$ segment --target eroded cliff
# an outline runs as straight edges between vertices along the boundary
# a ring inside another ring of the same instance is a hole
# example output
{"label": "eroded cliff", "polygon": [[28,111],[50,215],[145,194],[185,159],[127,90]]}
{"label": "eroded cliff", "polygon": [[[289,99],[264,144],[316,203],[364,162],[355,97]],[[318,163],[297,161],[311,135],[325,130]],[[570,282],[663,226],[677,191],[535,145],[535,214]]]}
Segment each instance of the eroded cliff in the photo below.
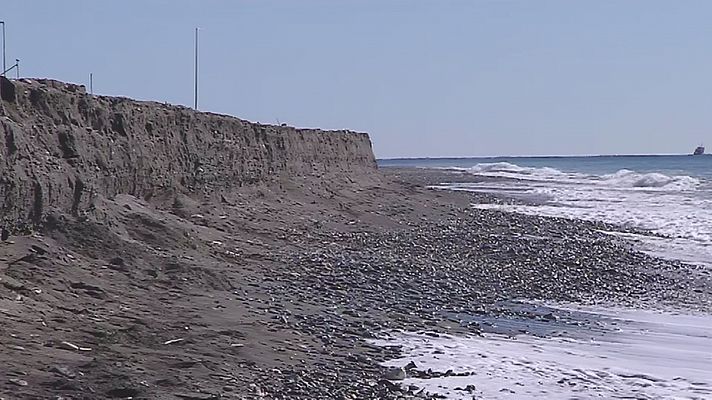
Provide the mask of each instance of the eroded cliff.
{"label": "eroded cliff", "polygon": [[16,231],[41,223],[49,210],[78,214],[100,196],[111,197],[121,193],[146,199],[173,193],[200,193],[209,195],[247,185],[277,184],[281,181],[311,178],[326,179],[346,179],[373,174],[377,169],[368,134],[348,131],[327,131],[257,124],[228,116],[196,111],[185,107],[123,98],[89,95],[82,86],[44,79],[3,81],[3,98],[0,110],[0,211],[4,226]]}

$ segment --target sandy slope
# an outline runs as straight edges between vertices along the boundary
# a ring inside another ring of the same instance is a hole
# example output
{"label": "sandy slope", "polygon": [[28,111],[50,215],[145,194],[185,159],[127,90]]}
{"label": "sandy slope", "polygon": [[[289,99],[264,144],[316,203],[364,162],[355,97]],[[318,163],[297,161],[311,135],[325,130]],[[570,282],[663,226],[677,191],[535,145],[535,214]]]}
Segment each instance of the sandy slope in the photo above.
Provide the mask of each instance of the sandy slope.
{"label": "sandy slope", "polygon": [[[272,284],[273,272],[286,268],[279,261],[282,255],[303,250],[305,235],[326,236],[336,232],[403,229],[407,223],[423,218],[438,218],[464,199],[436,200],[433,196],[392,181],[389,185],[352,184],[322,186],[283,182],[283,191],[264,187],[246,189],[217,201],[178,196],[171,202],[147,202],[127,194],[100,201],[81,218],[52,213],[44,230],[28,236],[13,236],[10,243],[0,243],[1,278],[0,311],[3,317],[0,390],[11,398],[44,398],[52,392],[76,398],[124,397],[135,393],[152,398],[175,398],[176,393],[244,394],[250,398],[260,391],[280,393],[280,371],[303,370],[309,375],[334,370],[335,362],[356,349],[333,354],[334,346],[325,347],[321,340],[287,328],[274,310],[285,307],[287,299],[270,297],[266,289]],[[27,386],[18,386],[13,378],[27,382]],[[262,389],[248,386],[255,381]]]}

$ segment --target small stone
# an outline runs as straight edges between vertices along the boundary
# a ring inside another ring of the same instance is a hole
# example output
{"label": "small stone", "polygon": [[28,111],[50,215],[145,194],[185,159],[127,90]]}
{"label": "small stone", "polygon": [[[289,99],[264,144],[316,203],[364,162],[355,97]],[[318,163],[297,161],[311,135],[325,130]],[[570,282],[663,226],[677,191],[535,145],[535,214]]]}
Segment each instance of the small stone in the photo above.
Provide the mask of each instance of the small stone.
{"label": "small stone", "polygon": [[40,246],[36,245],[31,245],[31,250],[36,253],[40,255],[44,255],[48,253],[48,251],[44,248]]}
{"label": "small stone", "polygon": [[6,287],[11,290],[20,290],[24,288],[24,284],[7,275],[0,275],[0,283],[1,283]]}
{"label": "small stone", "polygon": [[62,366],[53,366],[50,370],[50,372],[56,373],[62,376],[72,379],[76,377],[76,373],[75,375],[69,368]]}
{"label": "small stone", "polygon": [[27,386],[28,384],[28,382],[24,380],[16,378],[13,378],[9,379],[10,384],[11,383],[18,386]]}
{"label": "small stone", "polygon": [[559,318],[552,313],[548,313],[541,317],[545,320],[550,321],[555,321],[559,319]]}
{"label": "small stone", "polygon": [[406,377],[406,373],[404,369],[399,367],[397,368],[391,368],[386,371],[384,375],[384,379],[389,380],[404,380]]}
{"label": "small stone", "polygon": [[109,261],[110,264],[114,266],[124,266],[125,262],[124,262],[123,258],[119,257],[115,257],[110,260]]}

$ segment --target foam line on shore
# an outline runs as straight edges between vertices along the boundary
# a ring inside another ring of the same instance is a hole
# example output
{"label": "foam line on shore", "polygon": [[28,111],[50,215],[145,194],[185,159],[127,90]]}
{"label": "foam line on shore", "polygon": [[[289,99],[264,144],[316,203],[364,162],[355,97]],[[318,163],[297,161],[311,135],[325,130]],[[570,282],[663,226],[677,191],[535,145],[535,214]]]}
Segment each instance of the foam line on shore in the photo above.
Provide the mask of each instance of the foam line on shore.
{"label": "foam line on shore", "polygon": [[[431,368],[436,371],[473,372],[471,376],[452,376],[428,379],[407,378],[405,385],[414,384],[431,392],[443,394],[453,399],[471,399],[473,395],[496,399],[544,398],[553,399],[588,398],[706,398],[712,395],[712,335],[708,332],[712,323],[712,316],[663,313],[628,309],[588,308],[582,310],[604,320],[606,328],[603,334],[598,330],[590,332],[590,340],[568,336],[542,338],[529,335],[511,336],[488,333],[481,337],[428,336],[421,334],[402,334],[378,343],[404,346],[405,357],[385,363],[390,366],[402,366],[413,360],[420,370]],[[463,389],[473,384],[476,388],[474,394]]]}

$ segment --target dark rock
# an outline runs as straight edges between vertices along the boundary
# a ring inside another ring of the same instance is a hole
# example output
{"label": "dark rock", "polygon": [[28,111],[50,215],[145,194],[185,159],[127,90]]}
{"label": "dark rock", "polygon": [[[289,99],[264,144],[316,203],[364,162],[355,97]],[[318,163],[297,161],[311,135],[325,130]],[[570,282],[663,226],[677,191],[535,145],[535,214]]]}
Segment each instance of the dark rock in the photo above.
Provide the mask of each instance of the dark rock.
{"label": "dark rock", "polygon": [[102,288],[82,282],[74,282],[69,285],[73,289],[85,290],[83,291],[88,295],[98,299],[103,299],[107,297],[106,293]]}
{"label": "dark rock", "polygon": [[118,133],[123,136],[127,135],[126,125],[124,116],[122,113],[116,112],[112,117],[110,122],[112,130]]}
{"label": "dark rock", "polygon": [[48,251],[44,248],[41,247],[37,245],[31,245],[31,250],[40,255],[44,255],[48,253]]}
{"label": "dark rock", "polygon": [[461,387],[457,387],[453,390],[464,391],[465,391],[469,393],[474,393],[476,389],[475,385],[470,384],[463,388]]}
{"label": "dark rock", "polygon": [[67,378],[74,379],[76,376],[76,374],[72,372],[69,368],[62,366],[55,366],[51,367],[50,372],[52,372],[58,374]]}
{"label": "dark rock", "polygon": [[76,158],[80,156],[76,148],[75,138],[70,128],[66,127],[59,129],[57,134],[58,136],[59,146],[62,153],[62,157],[66,159]]}
{"label": "dark rock", "polygon": [[108,262],[112,265],[117,266],[124,266],[125,264],[123,258],[119,257],[114,257]]}
{"label": "dark rock", "polygon": [[390,392],[400,392],[403,390],[399,383],[394,383],[388,380],[382,380],[378,382],[378,383],[383,386]]}

